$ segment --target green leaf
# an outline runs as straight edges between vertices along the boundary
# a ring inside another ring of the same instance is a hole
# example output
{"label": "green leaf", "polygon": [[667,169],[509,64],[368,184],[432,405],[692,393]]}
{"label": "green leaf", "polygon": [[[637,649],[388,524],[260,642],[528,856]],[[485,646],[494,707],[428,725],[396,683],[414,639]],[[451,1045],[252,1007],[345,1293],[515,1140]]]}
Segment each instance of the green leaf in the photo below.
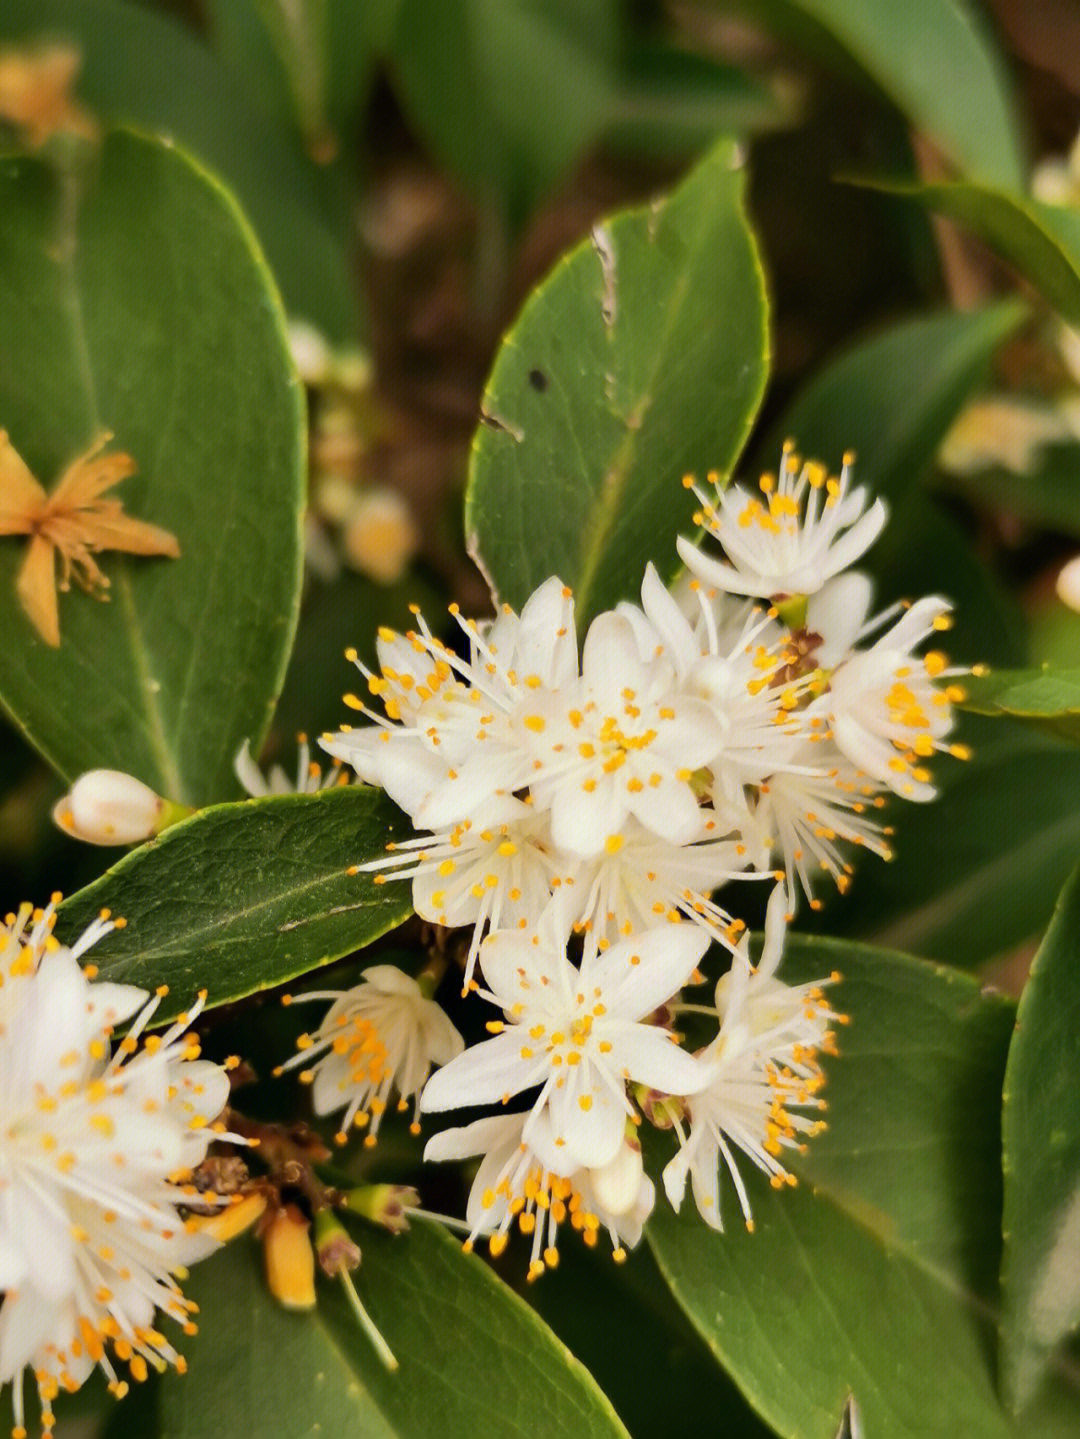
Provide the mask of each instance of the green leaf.
{"label": "green leaf", "polygon": [[1054,1351],[1080,1324],[1080,1108],[1075,1069],[1077,1037],[1080,1032],[1080,871],[1076,872],[1065,889],[1022,993],[1005,1077],[1003,1127],[1005,1190],[1003,1232],[1001,1351],[1002,1387],[1010,1403],[1019,1411],[1032,1399],[1053,1360]]}
{"label": "green leaf", "polygon": [[775,128],[791,120],[794,107],[760,79],[735,66],[722,64],[692,52],[657,44],[643,44],[632,48],[621,66],[605,132],[605,144],[639,155],[690,155],[716,140],[716,136],[754,133]]}
{"label": "green leaf", "polygon": [[823,33],[898,106],[916,129],[929,136],[956,166],[974,177],[1016,190],[1023,188],[1025,167],[1015,105],[1008,74],[981,19],[964,0],[921,0],[915,4],[898,4],[892,0],[749,0],[748,6],[782,22],[794,20]]}
{"label": "green leaf", "polygon": [[436,156],[466,184],[492,200],[508,203],[514,218],[520,217],[593,139],[607,110],[616,40],[616,10],[612,0],[596,0],[584,7],[576,0],[439,0],[400,0],[389,59],[391,79],[406,114]]}
{"label": "green leaf", "polygon": [[502,599],[518,607],[541,582],[556,572],[575,590],[580,623],[607,606],[637,594],[647,560],[670,578],[678,567],[675,538],[692,529],[693,498],[680,487],[685,471],[728,473],[742,448],[761,397],[767,366],[766,302],[760,264],[742,206],[743,179],[732,144],[724,141],[659,205],[621,215],[596,228],[593,238],[568,255],[533,295],[503,344],[484,395],[481,426],[474,440],[465,515],[470,550]]}
{"label": "green leaf", "polygon": [[208,988],[211,1008],[275,986],[369,944],[411,915],[411,890],[407,881],[374,885],[368,875],[348,875],[345,867],[383,856],[390,836],[412,833],[398,810],[376,789],[350,785],[310,795],[284,795],[210,808],[166,830],[160,838],[133,851],[93,884],[68,898],[60,908],[57,931],[62,940],[73,941],[104,907],[125,918],[126,926],[107,935],[92,951],[102,977],[153,989],[164,982],[171,991],[158,1015],[162,1021],[184,1010],[200,987]]}
{"label": "green leaf", "polygon": [[1011,299],[965,313],[946,312],[907,319],[857,342],[824,367],[798,394],[757,452],[761,469],[775,469],[784,438],[793,436],[800,452],[836,463],[845,450],[856,451],[856,479],[889,500],[893,509],[911,493],[929,467],[955,417],[986,375],[994,352],[1016,329],[1027,313],[1024,303]]}
{"label": "green leaf", "polygon": [[947,313],[908,319],[853,345],[830,363],[798,394],[756,452],[759,469],[775,470],[784,437],[793,436],[800,451],[835,465],[846,450],[856,451],[855,480],[890,503],[890,519],[882,536],[862,564],[878,579],[880,604],[937,591],[956,604],[956,629],[951,639],[957,653],[971,660],[1014,663],[1023,658],[1019,612],[974,554],[963,531],[922,490],[920,483],[957,415],[984,378],[995,350],[1016,328],[1027,312],[1021,303],[1011,300],[968,313]]}
{"label": "green leaf", "polygon": [[462,1254],[459,1244],[428,1224],[417,1220],[407,1235],[394,1238],[369,1228],[355,1231],[364,1256],[355,1280],[364,1303],[400,1363],[397,1372],[387,1372],[354,1317],[338,1283],[320,1282],[317,1310],[301,1314],[282,1311],[266,1291],[255,1246],[243,1238],[195,1269],[184,1290],[200,1304],[200,1334],[185,1345],[189,1376],[168,1375],[161,1389],[161,1439],[204,1439],[208,1435],[274,1434],[275,1439],[305,1439],[318,1435],[379,1439],[480,1434],[496,1439],[534,1439],[539,1433],[596,1439],[627,1434],[590,1376],[540,1321],[478,1258]]}
{"label": "green leaf", "polygon": [[1014,671],[1005,670],[993,671],[984,676],[974,676],[964,681],[967,697],[963,707],[976,713],[987,715],[1005,715],[1025,722],[1034,727],[1075,743],[1080,743],[1080,670],[1056,670],[1044,665],[1041,669]]}
{"label": "green leaf", "polygon": [[938,474],[934,483],[944,490],[961,494],[977,509],[997,511],[1032,526],[1080,538],[1080,445],[1073,443],[1053,443],[1046,448],[1031,474],[1019,474],[999,467],[968,474]]}
{"label": "green leaf", "polygon": [[0,42],[30,43],[60,35],[77,44],[84,60],[76,92],[103,120],[129,123],[182,144],[233,188],[260,239],[290,314],[308,319],[335,342],[356,340],[358,300],[349,268],[350,218],[339,177],[311,163],[291,117],[275,104],[275,90],[259,70],[247,75],[221,62],[188,29],[172,19],[120,0],[5,0],[0,10]]}
{"label": "green leaf", "polygon": [[128,513],[173,531],[181,547],[179,559],[131,558],[107,551],[100,561],[112,584],[108,606],[75,591],[60,598],[60,649],[50,650],[20,611],[14,590],[26,541],[0,540],[0,603],[9,620],[0,656],[0,698],[28,737],[66,778],[100,765],[133,773],[171,800],[198,805],[236,793],[232,759],[245,736],[258,747],[279,690],[296,621],[302,554],[300,540],[304,442],[302,396],[288,354],[277,296],[250,232],[228,194],[190,159],[158,142],[118,132],[108,137],[75,218],[69,184],[37,160],[12,161],[0,176],[0,330],[14,363],[0,369],[0,414],[16,448],[45,487],[106,428],[139,468],[119,491]]}
{"label": "green leaf", "polygon": [[885,193],[911,199],[955,221],[973,231],[1032,284],[1063,317],[1074,325],[1080,323],[1080,210],[1074,207],[1052,206],[1020,194],[973,183],[914,184],[902,182],[861,182]]}
{"label": "green leaf", "polygon": [[829,926],[955,965],[970,966],[1009,951],[1039,932],[1049,918],[1056,896],[1080,853],[1080,755],[1059,743],[1016,731],[996,744],[988,733],[994,722],[970,720],[962,733],[973,745],[976,757],[969,763],[942,762],[937,775],[946,785],[935,804],[893,806],[888,817],[896,826],[894,862],[880,865],[862,861],[850,893],[829,906]]}
{"label": "green leaf", "polygon": [[833,1439],[847,1395],[854,1393],[868,1436],[969,1434],[991,1439],[1013,1432],[995,1396],[983,1316],[994,1285],[1001,1183],[997,1143],[999,1093],[1012,1018],[1011,1006],[998,998],[982,998],[974,980],[897,955],[834,942],[792,937],[782,973],[789,981],[805,981],[840,968],[844,981],[829,993],[851,1022],[839,1031],[840,1057],[826,1060],[829,1127],[797,1161],[800,1187],[777,1193],[747,1161],[740,1166],[750,1191],[756,1231],[744,1231],[730,1182],[721,1191],[727,1231],[719,1235],[702,1223],[688,1194],[679,1217],[659,1204],[649,1226],[650,1241],[677,1300],[757,1409],[785,1437]]}

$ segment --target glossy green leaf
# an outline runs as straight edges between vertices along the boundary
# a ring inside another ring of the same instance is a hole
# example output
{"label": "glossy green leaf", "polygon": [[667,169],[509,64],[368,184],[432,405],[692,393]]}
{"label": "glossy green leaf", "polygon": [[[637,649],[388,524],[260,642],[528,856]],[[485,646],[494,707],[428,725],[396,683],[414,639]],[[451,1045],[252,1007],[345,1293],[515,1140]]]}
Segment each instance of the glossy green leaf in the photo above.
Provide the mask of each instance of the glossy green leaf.
{"label": "glossy green leaf", "polygon": [[[933,805],[892,805],[888,817],[896,826],[894,862],[876,865],[863,856],[850,893],[830,903],[826,919],[830,927],[955,965],[970,966],[1009,951],[1039,932],[1051,914],[1056,896],[1080,853],[1080,755],[1060,743],[985,720],[976,726],[974,716],[962,730],[976,751],[970,763],[942,761],[936,770],[944,791]],[[997,743],[986,731],[1001,731]]]}
{"label": "glossy green leaf", "polygon": [[685,471],[729,473],[742,447],[762,394],[767,365],[766,300],[755,245],[742,208],[743,179],[733,145],[724,141],[661,204],[612,218],[563,261],[532,297],[503,344],[484,395],[481,426],[474,441],[465,516],[470,550],[502,599],[516,606],[553,573],[575,589],[580,621],[637,592],[647,560],[669,578],[678,567],[675,538],[692,529],[693,498],[680,487]]}
{"label": "glossy green leaf", "polygon": [[1003,1230],[1005,1239],[1002,1268],[1001,1377],[1005,1394],[1015,1409],[1022,1410],[1036,1392],[1062,1341],[1080,1325],[1080,1106],[1075,1069],[1080,1020],[1080,872],[1070,880],[1034,962],[1020,1002],[1004,1085],[1003,1140],[1005,1187]]}
{"label": "glossy green leaf", "polygon": [[616,8],[611,0],[593,0],[584,7],[576,0],[500,0],[404,0],[398,5],[389,62],[391,79],[406,114],[436,156],[465,183],[489,200],[505,204],[517,219],[594,138],[608,106],[616,41]]}
{"label": "glossy green leaf", "polygon": [[354,1230],[364,1256],[355,1280],[365,1304],[400,1364],[396,1373],[385,1369],[355,1318],[338,1283],[319,1281],[316,1311],[288,1314],[266,1292],[257,1249],[246,1237],[197,1267],[184,1288],[200,1305],[200,1334],[184,1344],[190,1374],[166,1376],[161,1392],[161,1439],[206,1439],[207,1435],[273,1434],[276,1439],[353,1439],[429,1439],[433,1435],[483,1434],[494,1439],[532,1439],[541,1434],[603,1439],[627,1434],[590,1376],[543,1324],[477,1257],[469,1256],[440,1230],[417,1220],[407,1234],[394,1238],[370,1228]]}
{"label": "glossy green leaf", "polygon": [[872,188],[914,200],[972,230],[1023,276],[1069,323],[1080,324],[1080,208],[1048,205],[1020,194],[972,183],[917,184],[882,182],[872,184]]}
{"label": "glossy green leaf", "polygon": [[802,454],[818,456],[835,466],[847,449],[857,453],[856,478],[875,494],[885,496],[893,510],[917,487],[959,411],[987,374],[995,350],[1016,329],[1027,313],[1023,303],[1013,299],[968,312],[941,312],[902,321],[881,332],[859,340],[829,363],[798,393],[757,453],[760,468],[775,470],[784,438],[793,437]]}
{"label": "glossy green leaf", "polygon": [[963,707],[979,714],[1009,716],[1074,743],[1080,742],[1080,670],[1057,670],[1044,666],[1036,670],[995,670],[984,676],[974,676],[963,681],[968,696]]}
{"label": "glossy green leaf", "polygon": [[649,1239],[677,1299],[746,1395],[782,1436],[833,1439],[848,1394],[855,1394],[867,1434],[883,1439],[956,1433],[994,1439],[1013,1431],[996,1398],[984,1316],[994,1288],[1001,1186],[996,1132],[1000,1089],[1012,1019],[1012,1007],[999,998],[982,998],[974,980],[897,955],[834,942],[792,938],[784,964],[787,980],[808,980],[838,968],[845,977],[831,993],[851,1022],[839,1031],[840,1056],[826,1061],[829,1128],[797,1160],[799,1187],[778,1192],[744,1161],[756,1230],[745,1232],[730,1182],[721,1189],[727,1232],[716,1234],[698,1217],[688,1193],[680,1216],[659,1205],[649,1225]]}
{"label": "glossy green leaf", "polygon": [[758,468],[775,470],[784,437],[792,436],[801,452],[836,466],[845,450],[856,452],[855,479],[888,501],[891,516],[882,536],[860,565],[878,580],[878,604],[937,592],[954,601],[956,626],[950,640],[955,656],[970,662],[1016,663],[1023,660],[1022,625],[1015,605],[994,581],[954,521],[923,492],[920,484],[955,418],[986,375],[995,349],[1014,331],[1026,313],[1023,305],[1013,299],[969,313],[946,313],[909,319],[856,343],[821,370],[793,400],[757,451]]}
{"label": "glossy green leaf", "polygon": [[75,939],[103,907],[125,918],[127,925],[108,934],[92,951],[103,977],[150,988],[168,983],[171,992],[159,1014],[162,1020],[185,1009],[198,989],[208,988],[210,1008],[277,985],[367,945],[406,919],[411,912],[411,889],[407,881],[374,885],[369,875],[347,875],[348,866],[383,856],[390,837],[411,833],[406,820],[380,792],[363,786],[336,787],[313,795],[285,795],[210,808],[166,830],[161,837],[130,853],[96,882],[68,898],[60,908],[56,933],[65,941]]}
{"label": "glossy green leaf", "polygon": [[358,300],[349,268],[350,222],[339,176],[313,165],[289,116],[275,101],[276,90],[257,69],[249,75],[220,62],[188,28],[168,17],[120,0],[5,0],[0,9],[0,42],[30,43],[59,36],[76,43],[84,58],[76,92],[103,120],[129,123],[182,144],[233,188],[263,246],[290,314],[310,320],[334,341],[354,341],[358,322]]}
{"label": "glossy green leaf", "polygon": [[102,604],[76,589],[60,597],[61,646],[49,649],[23,615],[14,590],[26,543],[18,537],[0,540],[0,601],[8,632],[0,657],[0,696],[21,729],[64,776],[102,765],[133,773],[170,799],[200,805],[236,793],[232,759],[245,736],[258,747],[280,687],[296,621],[301,567],[300,523],[304,442],[302,397],[289,359],[277,295],[249,230],[228,194],[191,160],[157,141],[117,132],[107,139],[74,221],[71,192],[42,161],[11,161],[0,176],[0,330],[14,363],[0,369],[0,415],[15,447],[46,487],[106,429],[139,468],[118,490],[128,513],[170,529],[182,548],[179,559],[128,557],[107,550],[100,561],[111,582],[111,604]]}
{"label": "glossy green leaf", "polygon": [[1008,72],[996,51],[986,23],[966,0],[920,0],[908,5],[886,0],[749,0],[749,6],[783,22],[793,20],[819,30],[896,104],[916,129],[927,135],[962,172],[1016,191],[1023,187],[1025,164]]}

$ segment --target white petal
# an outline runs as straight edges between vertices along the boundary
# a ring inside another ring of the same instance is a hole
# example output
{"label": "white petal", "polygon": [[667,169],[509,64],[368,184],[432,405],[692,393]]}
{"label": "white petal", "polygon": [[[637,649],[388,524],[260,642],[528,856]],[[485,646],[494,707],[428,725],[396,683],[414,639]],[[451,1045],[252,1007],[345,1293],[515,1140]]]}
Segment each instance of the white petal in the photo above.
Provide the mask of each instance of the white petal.
{"label": "white petal", "polygon": [[653,1026],[636,1025],[632,1036],[619,1040],[618,1057],[628,1070],[632,1080],[668,1095],[683,1096],[699,1092],[710,1083],[713,1073],[712,1068],[680,1047],[665,1030]]}
{"label": "white petal", "polygon": [[709,935],[698,924],[665,922],[659,926],[618,942],[603,952],[587,955],[582,964],[582,985],[588,990],[599,986],[610,1017],[637,1021],[648,1015],[680,990],[709,946]]}
{"label": "white petal", "polygon": [[521,1058],[522,1036],[516,1027],[471,1047],[434,1073],[425,1086],[420,1099],[420,1110],[430,1112],[500,1102],[537,1082],[537,1060]]}

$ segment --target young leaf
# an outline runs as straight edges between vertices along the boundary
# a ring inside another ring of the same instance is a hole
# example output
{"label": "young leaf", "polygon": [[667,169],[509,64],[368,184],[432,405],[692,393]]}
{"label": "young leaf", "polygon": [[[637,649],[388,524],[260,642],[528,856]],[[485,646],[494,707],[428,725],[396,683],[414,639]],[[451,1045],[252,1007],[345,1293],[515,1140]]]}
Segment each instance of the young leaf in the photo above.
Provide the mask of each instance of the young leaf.
{"label": "young leaf", "polygon": [[1075,743],[1080,743],[1080,670],[1056,670],[1044,666],[1037,670],[1015,671],[1003,670],[965,679],[966,700],[963,707],[976,713],[987,715],[1005,715]]}
{"label": "young leaf", "polygon": [[183,1010],[200,987],[208,988],[210,1008],[280,984],[367,944],[405,920],[411,912],[411,890],[407,881],[374,885],[369,875],[347,875],[346,866],[383,856],[389,836],[410,832],[407,822],[379,790],[351,785],[308,795],[286,795],[210,808],[166,830],[161,837],[130,853],[96,882],[72,896],[61,905],[56,931],[63,940],[73,940],[103,907],[128,921],[94,947],[94,960],[104,978],[153,988],[168,983],[170,992],[157,1016],[163,1020]]}
{"label": "young leaf", "polygon": [[1036,1393],[1062,1341],[1080,1325],[1080,1105],[1075,1070],[1080,1018],[1080,870],[1064,890],[1021,997],[1005,1078],[1003,1128],[1005,1192],[1003,1227],[1001,1373],[1003,1391],[1012,1408],[1021,1411]]}
{"label": "young leaf", "polygon": [[353,1231],[364,1256],[355,1280],[365,1305],[401,1366],[388,1372],[359,1327],[337,1281],[319,1281],[317,1309],[308,1313],[289,1313],[278,1307],[265,1288],[256,1247],[244,1237],[193,1270],[184,1290],[200,1304],[200,1334],[184,1344],[190,1372],[186,1380],[170,1373],[161,1386],[160,1439],[205,1439],[206,1435],[274,1434],[275,1439],[306,1439],[312,1435],[405,1439],[482,1434],[493,1439],[533,1439],[540,1434],[610,1439],[627,1433],[590,1376],[527,1306],[499,1281],[478,1258],[462,1254],[459,1244],[425,1221],[415,1221],[407,1234],[393,1238],[370,1227]]}
{"label": "young leaf", "polygon": [[888,0],[751,0],[751,7],[771,17],[815,25],[888,95],[916,129],[930,137],[957,167],[971,175],[1016,191],[1023,186],[1025,165],[1008,74],[986,30],[970,6],[958,0],[924,0],[907,6]]}
{"label": "young leaf", "polygon": [[7,619],[7,639],[0,653],[0,699],[39,751],[68,779],[95,766],[129,771],[171,800],[197,805],[234,794],[233,757],[245,737],[258,749],[283,677],[298,606],[304,434],[301,394],[289,359],[277,295],[248,227],[227,192],[176,148],[124,132],[109,136],[79,204],[67,179],[37,160],[13,160],[0,177],[0,330],[13,363],[0,368],[0,426],[45,488],[106,429],[116,437],[112,447],[133,457],[138,472],[119,486],[126,513],[171,531],[179,543],[178,559],[150,559],[106,553],[100,562],[111,583],[109,605],[75,590],[60,597],[60,648],[47,648],[18,607],[15,582],[26,548],[20,537],[0,539],[0,606]]}
{"label": "young leaf", "polygon": [[834,941],[792,938],[782,972],[788,981],[804,981],[839,968],[844,978],[829,995],[851,1022],[837,1032],[841,1056],[826,1060],[829,1127],[795,1161],[801,1184],[777,1193],[747,1161],[742,1164],[753,1208],[755,1232],[746,1233],[730,1183],[721,1185],[723,1235],[703,1224],[688,1194],[678,1217],[659,1204],[649,1226],[650,1241],[677,1299],[756,1408],[785,1437],[833,1439],[848,1394],[855,1395],[868,1435],[960,1434],[996,1439],[1013,1431],[996,1398],[982,1322],[994,1285],[1000,1181],[997,1141],[998,1098],[1012,1018],[1011,1006],[999,998],[982,998],[973,979],[907,958]]}
{"label": "young leaf", "polygon": [[182,144],[234,190],[262,244],[290,314],[309,320],[334,341],[356,340],[358,301],[349,266],[350,219],[338,176],[310,162],[290,116],[275,105],[263,72],[243,73],[221,63],[184,25],[145,6],[110,0],[5,0],[0,10],[0,44],[33,44],[58,34],[77,46],[83,58],[75,92],[103,121],[127,123]]}
{"label": "young leaf", "polygon": [[1072,324],[1080,324],[1080,209],[1049,205],[1020,194],[1013,194],[985,185],[966,183],[859,182],[884,192],[911,199],[971,229],[1026,278],[1063,317]]}
{"label": "young leaf", "polygon": [[691,530],[694,501],[679,483],[685,471],[729,473],[744,443],[761,397],[767,370],[766,298],[757,251],[742,208],[743,179],[732,143],[719,144],[666,201],[612,218],[566,258],[533,295],[502,346],[484,396],[481,426],[474,441],[465,517],[470,549],[501,598],[517,607],[547,577],[558,573],[574,590],[582,625],[599,610],[636,594],[646,562],[652,559],[666,578],[678,569],[675,536]]}

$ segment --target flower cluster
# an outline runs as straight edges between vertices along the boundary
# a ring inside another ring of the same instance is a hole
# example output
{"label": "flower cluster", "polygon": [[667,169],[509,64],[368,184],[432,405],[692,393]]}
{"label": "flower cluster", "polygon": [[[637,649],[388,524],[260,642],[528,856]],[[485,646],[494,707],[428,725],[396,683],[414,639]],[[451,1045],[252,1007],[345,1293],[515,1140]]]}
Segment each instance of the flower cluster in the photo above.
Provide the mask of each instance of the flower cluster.
{"label": "flower cluster", "polygon": [[[533,1237],[532,1273],[557,1261],[557,1227],[566,1220],[590,1242],[605,1228],[618,1258],[637,1240],[655,1198],[636,1135],[643,1115],[676,1128],[681,1148],[663,1175],[669,1200],[678,1207],[688,1178],[706,1222],[720,1226],[720,1172],[727,1170],[748,1225],[753,1216],[734,1153],[740,1151],[778,1186],[794,1181],[780,1158],[819,1129],[820,1053],[832,1053],[836,1015],[821,982],[791,986],[776,977],[786,923],[824,875],[846,890],[857,848],[888,858],[890,832],[879,815],[891,797],[924,802],[936,794],[928,763],[935,753],[967,754],[948,739],[960,690],[943,654],[920,646],[950,623],[948,602],[933,596],[871,616],[871,582],[852,568],[881,532],[887,509],[853,484],[850,455],[837,477],[785,447],[778,474],[762,476],[758,490],[697,487],[697,524],[724,549],[721,558],[678,540],[689,577],[670,590],[650,564],[636,603],[594,617],[579,649],[571,591],[553,576],[516,612],[505,606],[491,623],[466,620],[451,606],[462,640],[444,643],[418,614],[410,632],[379,631],[377,671],[354,659],[367,688],[345,700],[367,722],[323,737],[322,748],[368,783],[383,788],[422,832],[361,869],[380,883],[409,879],[417,914],[434,925],[471,928],[463,985],[503,1014],[487,1023],[489,1038],[461,1052],[399,981],[372,1003],[384,967],[336,1002],[318,1032],[300,1043],[323,1057],[307,1069],[320,1113],[338,1109],[365,1125],[394,1082],[426,1112],[525,1100],[526,1107],[435,1136],[428,1159],[482,1157],[468,1207],[469,1243],[484,1233],[498,1253],[512,1221]],[[751,965],[743,923],[713,897],[736,879],[774,881],[760,965]],[[713,940],[731,954],[712,1007],[680,1001]],[[717,1032],[696,1054],[684,1045],[678,1015],[707,1013]]]}
{"label": "flower cluster", "polygon": [[[96,1367],[103,1370],[118,1397],[129,1388],[117,1365],[141,1383],[151,1368],[184,1367],[183,1358],[155,1322],[158,1309],[190,1335],[194,1308],[176,1283],[186,1267],[218,1247],[218,1240],[184,1209],[195,1201],[205,1213],[229,1202],[194,1185],[193,1174],[214,1138],[232,1138],[218,1118],[226,1104],[230,1084],[224,1067],[199,1059],[199,1045],[188,1029],[202,1002],[163,1033],[140,1038],[161,1000],[139,988],[96,980],[93,966],[81,967],[80,956],[120,922],[104,913],[70,949],[53,939],[54,905],[39,911],[25,905],[0,924],[0,1293],[0,1387],[12,1384],[16,1436],[24,1436],[24,1382],[29,1371],[40,1395],[46,1435],[52,1430],[51,1404],[59,1392],[77,1389]],[[113,1046],[113,1026],[128,1021],[127,1036]]]}

